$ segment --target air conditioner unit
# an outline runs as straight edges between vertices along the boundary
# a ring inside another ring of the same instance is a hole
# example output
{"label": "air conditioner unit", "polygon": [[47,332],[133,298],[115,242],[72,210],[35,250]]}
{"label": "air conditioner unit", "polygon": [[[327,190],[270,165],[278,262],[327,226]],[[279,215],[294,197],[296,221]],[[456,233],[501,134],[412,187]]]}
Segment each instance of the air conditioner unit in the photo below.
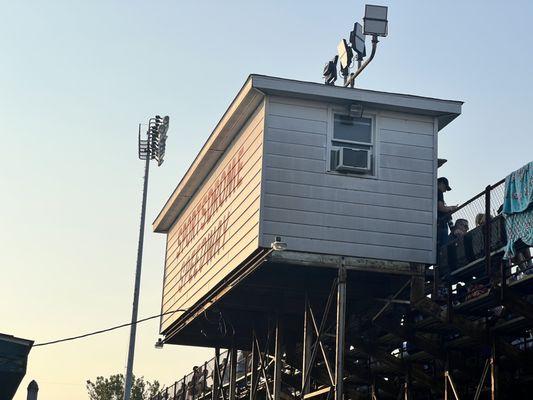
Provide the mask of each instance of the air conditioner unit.
{"label": "air conditioner unit", "polygon": [[332,167],[338,171],[349,171],[354,172],[367,173],[371,171],[371,150],[367,149],[357,149],[346,147],[342,147],[335,149],[332,153]]}

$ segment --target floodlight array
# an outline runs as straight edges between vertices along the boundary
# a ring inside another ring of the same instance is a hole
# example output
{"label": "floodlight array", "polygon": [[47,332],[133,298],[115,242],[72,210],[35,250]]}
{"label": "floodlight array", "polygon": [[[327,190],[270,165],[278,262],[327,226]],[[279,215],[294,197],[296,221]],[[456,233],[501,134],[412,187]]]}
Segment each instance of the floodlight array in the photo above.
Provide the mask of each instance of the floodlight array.
{"label": "floodlight array", "polygon": [[141,125],[139,125],[138,154],[140,159],[144,160],[151,159],[149,160],[155,159],[159,166],[163,163],[165,152],[166,142],[169,123],[169,116],[162,117],[157,115],[153,118],[149,119],[148,128],[146,132],[146,139],[141,139]]}
{"label": "floodlight array", "polygon": [[[384,6],[370,5],[365,6],[364,26],[356,22],[349,36],[349,44],[345,39],[341,39],[337,47],[338,53],[332,60],[327,62],[324,68],[323,76],[327,85],[334,85],[338,75],[337,68],[337,62],[340,61],[340,71],[344,79],[344,86],[354,86],[355,79],[366,67],[372,60],[375,54],[379,37],[386,37],[388,33],[388,8]],[[363,61],[366,56],[366,49],[365,40],[366,36],[372,36],[372,50],[368,59],[363,64]],[[354,73],[349,73],[355,55],[358,62],[357,69]]]}

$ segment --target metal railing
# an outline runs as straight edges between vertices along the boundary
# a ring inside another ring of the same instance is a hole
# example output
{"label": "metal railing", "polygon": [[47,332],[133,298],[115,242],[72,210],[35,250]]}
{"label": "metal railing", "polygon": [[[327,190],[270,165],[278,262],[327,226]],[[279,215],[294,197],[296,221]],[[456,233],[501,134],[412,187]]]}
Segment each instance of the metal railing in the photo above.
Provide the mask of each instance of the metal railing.
{"label": "metal railing", "polygon": [[[154,396],[149,400],[195,400],[199,399],[210,398],[217,380],[221,381],[222,390],[227,390],[229,386],[230,376],[230,368],[229,364],[230,352],[226,350],[220,353],[219,364],[219,376],[217,376],[216,357],[214,357],[202,365],[195,366],[192,372],[185,376],[181,379],[176,381],[171,385],[162,389]],[[236,372],[237,393],[242,392],[249,386],[249,380],[252,360],[250,352],[237,351]]]}
{"label": "metal railing", "polygon": [[[469,229],[465,237],[475,240],[475,244],[484,246],[474,263],[478,264],[482,262],[484,266],[484,272],[483,276],[477,276],[476,283],[480,293],[489,290],[491,286],[498,285],[504,290],[509,280],[518,278],[533,271],[530,249],[524,249],[520,256],[509,260],[503,260],[503,249],[500,245],[502,241],[506,241],[504,218],[501,214],[505,195],[505,178],[493,184],[488,186],[484,190],[460,205],[450,216],[455,223],[460,219],[467,220]],[[448,292],[453,295],[458,295],[460,285],[449,283]],[[456,240],[460,242],[456,247],[464,246],[464,242],[461,238]],[[449,246],[454,243],[453,241],[444,246]],[[495,261],[499,265],[493,265]],[[500,254],[495,258],[495,254]]]}

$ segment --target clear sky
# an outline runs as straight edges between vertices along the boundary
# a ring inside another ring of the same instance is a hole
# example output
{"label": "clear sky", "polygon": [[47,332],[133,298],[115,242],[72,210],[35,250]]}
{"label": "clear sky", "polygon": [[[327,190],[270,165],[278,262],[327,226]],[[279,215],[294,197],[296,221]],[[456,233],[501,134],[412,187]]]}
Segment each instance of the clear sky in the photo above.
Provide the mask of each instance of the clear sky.
{"label": "clear sky", "polygon": [[[364,14],[363,1],[111,1],[22,1],[0,0],[3,19],[0,25],[0,125],[3,153],[0,162],[0,180],[3,189],[0,204],[0,331],[40,342],[81,333],[129,321],[131,307],[142,184],[143,164],[137,158],[137,124],[158,113],[171,115],[166,161],[161,168],[152,168],[146,219],[151,222],[250,72],[320,82],[324,63],[335,54],[337,43]],[[378,0],[370,2],[389,6],[389,36],[381,41],[376,58],[358,81],[359,87],[466,101],[462,115],[440,133],[440,156],[449,160],[440,173],[447,175],[454,190],[447,198],[448,203],[459,203],[532,159],[533,131],[530,127],[533,99],[531,22],[533,18],[533,1],[478,1]],[[28,371],[15,400],[25,399],[25,389],[30,379],[38,380],[41,400],[87,399],[84,380],[125,371],[128,329],[124,330],[64,344],[31,350]],[[159,325],[155,320],[139,327],[134,372],[168,384],[182,376],[196,363],[212,355],[212,351],[173,346],[154,350]],[[165,238],[147,228],[139,316],[159,313]]]}

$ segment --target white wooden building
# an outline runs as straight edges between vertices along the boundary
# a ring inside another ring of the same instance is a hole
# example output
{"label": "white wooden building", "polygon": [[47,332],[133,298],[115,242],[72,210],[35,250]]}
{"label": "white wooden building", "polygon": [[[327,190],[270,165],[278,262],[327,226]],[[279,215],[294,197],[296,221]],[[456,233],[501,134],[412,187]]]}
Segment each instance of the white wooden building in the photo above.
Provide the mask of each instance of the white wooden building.
{"label": "white wooden building", "polygon": [[[375,261],[432,264],[436,258],[436,222],[438,150],[438,133],[461,113],[462,102],[408,95],[339,87],[251,74],[153,223],[154,231],[167,234],[167,242],[162,307],[162,312],[183,309],[202,311],[211,293],[231,290],[237,283],[231,281],[241,266],[261,249],[269,249],[277,236],[287,245],[287,253],[305,258],[310,255],[339,256]],[[166,315],[161,322],[161,332],[166,334],[198,315],[191,312]]]}

